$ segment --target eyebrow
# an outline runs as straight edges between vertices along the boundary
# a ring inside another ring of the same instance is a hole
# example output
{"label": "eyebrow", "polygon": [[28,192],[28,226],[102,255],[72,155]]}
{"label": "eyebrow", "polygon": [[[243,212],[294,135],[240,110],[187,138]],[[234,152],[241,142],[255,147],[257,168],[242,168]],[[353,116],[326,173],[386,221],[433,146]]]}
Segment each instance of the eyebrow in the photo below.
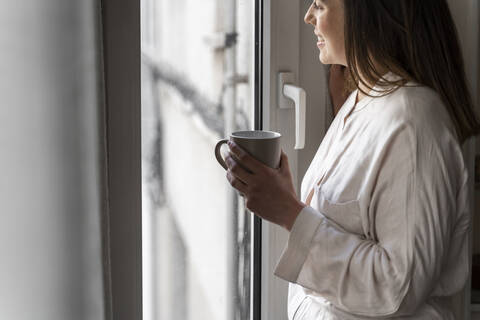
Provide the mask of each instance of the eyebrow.
{"label": "eyebrow", "polygon": [[[330,2],[327,0],[318,0],[322,5],[327,5],[327,2]],[[311,0],[307,0],[307,2],[311,3],[313,1]],[[316,0],[312,0],[315,2],[318,1]]]}

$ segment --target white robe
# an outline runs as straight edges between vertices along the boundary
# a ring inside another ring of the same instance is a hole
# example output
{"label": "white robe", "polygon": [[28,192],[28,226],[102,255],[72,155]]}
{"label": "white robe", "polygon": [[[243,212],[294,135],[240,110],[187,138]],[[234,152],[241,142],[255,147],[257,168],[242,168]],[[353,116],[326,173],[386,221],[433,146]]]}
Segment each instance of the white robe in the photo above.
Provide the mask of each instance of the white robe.
{"label": "white robe", "polygon": [[[438,94],[429,88],[411,83],[384,97],[365,97],[355,106],[357,90],[352,93],[337,114],[322,142],[303,179],[301,187],[301,199],[304,203],[310,191],[315,189],[311,203],[300,212],[291,230],[288,241],[273,274],[290,282],[288,316],[290,320],[353,319],[377,319],[395,317],[399,319],[454,319],[448,304],[450,297],[463,288],[466,283],[471,259],[469,239],[472,221],[467,180],[469,176],[451,119]],[[389,71],[384,77],[388,79],[400,79]]]}

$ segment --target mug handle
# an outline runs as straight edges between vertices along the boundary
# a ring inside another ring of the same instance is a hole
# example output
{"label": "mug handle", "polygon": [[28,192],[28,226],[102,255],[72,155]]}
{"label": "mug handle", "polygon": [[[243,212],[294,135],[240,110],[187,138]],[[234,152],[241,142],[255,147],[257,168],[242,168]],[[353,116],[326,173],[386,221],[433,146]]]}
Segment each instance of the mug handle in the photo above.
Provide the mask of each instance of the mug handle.
{"label": "mug handle", "polygon": [[220,153],[220,149],[222,145],[223,144],[228,142],[230,140],[226,139],[222,139],[216,144],[215,149],[215,155],[217,160],[222,167],[226,170],[228,170],[228,168],[225,162]]}

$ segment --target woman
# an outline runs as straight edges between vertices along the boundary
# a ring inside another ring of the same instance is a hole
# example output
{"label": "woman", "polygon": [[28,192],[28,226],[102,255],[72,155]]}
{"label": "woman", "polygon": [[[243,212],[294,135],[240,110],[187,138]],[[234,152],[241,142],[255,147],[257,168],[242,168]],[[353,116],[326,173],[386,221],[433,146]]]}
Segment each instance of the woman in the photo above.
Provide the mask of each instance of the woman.
{"label": "woman", "polygon": [[[322,63],[344,66],[355,89],[343,103],[323,140],[302,181],[300,200],[296,197],[286,155],[282,152],[281,167],[277,170],[268,168],[231,143],[230,150],[251,173],[246,171],[229,155],[226,160],[228,164],[227,179],[245,198],[247,207],[257,215],[290,231],[288,243],[275,269],[275,274],[289,282],[289,319],[454,319],[450,303],[452,296],[466,285],[470,258],[468,237],[471,229],[471,214],[469,210],[468,175],[460,147],[466,139],[479,133],[479,126],[468,91],[455,28],[445,0],[381,0],[369,1],[347,0],[314,0],[305,16],[305,22],[312,25],[318,40],[319,58]],[[342,101],[346,98],[332,90],[333,102]]]}

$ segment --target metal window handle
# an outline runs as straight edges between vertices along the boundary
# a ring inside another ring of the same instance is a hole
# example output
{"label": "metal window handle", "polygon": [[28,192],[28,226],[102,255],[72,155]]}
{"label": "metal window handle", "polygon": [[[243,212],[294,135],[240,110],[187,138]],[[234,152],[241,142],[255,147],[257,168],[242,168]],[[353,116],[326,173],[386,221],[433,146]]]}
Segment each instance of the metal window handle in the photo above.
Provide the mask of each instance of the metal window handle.
{"label": "metal window handle", "polygon": [[293,73],[283,72],[279,74],[279,94],[279,108],[291,108],[291,105],[282,95],[294,101],[295,115],[295,149],[303,149],[305,144],[305,136],[306,114],[306,93],[304,89],[291,84],[293,81]]}

